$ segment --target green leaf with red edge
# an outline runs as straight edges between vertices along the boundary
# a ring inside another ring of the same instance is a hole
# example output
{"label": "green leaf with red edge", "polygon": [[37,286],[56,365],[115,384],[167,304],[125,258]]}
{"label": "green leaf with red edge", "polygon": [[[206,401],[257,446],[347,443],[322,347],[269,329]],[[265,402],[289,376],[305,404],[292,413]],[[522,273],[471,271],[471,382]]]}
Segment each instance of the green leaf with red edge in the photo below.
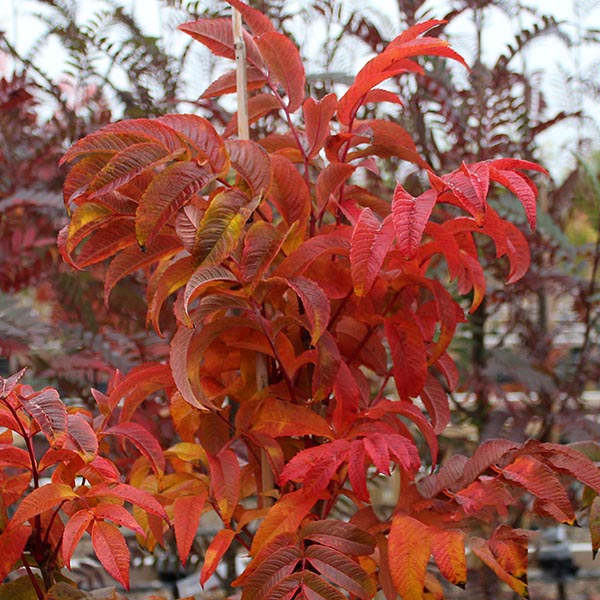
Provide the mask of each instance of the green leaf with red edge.
{"label": "green leaf with red edge", "polygon": [[149,462],[157,477],[163,473],[165,468],[165,460],[161,446],[156,437],[140,424],[132,422],[122,422],[103,431],[101,435],[106,436],[110,435],[122,438],[132,443]]}
{"label": "green leaf with red edge", "polygon": [[311,158],[318,154],[323,147],[326,139],[330,134],[331,120],[337,109],[337,97],[331,92],[318,101],[308,97],[303,104],[303,110],[305,125],[305,132],[307,140],[307,157]]}
{"label": "green leaf with red edge", "polygon": [[183,566],[185,566],[194,540],[196,536],[201,517],[208,494],[204,492],[200,494],[192,496],[181,496],[175,499],[173,506],[173,522],[178,554]]}
{"label": "green leaf with red edge", "polygon": [[384,324],[393,363],[394,378],[400,398],[406,400],[419,396],[425,384],[427,376],[427,355],[425,343],[420,329],[414,320],[407,316],[397,315],[385,320]]}
{"label": "green leaf with red edge", "polygon": [[76,266],[81,269],[104,260],[115,255],[120,251],[136,243],[135,232],[134,228],[135,224],[133,216],[116,217],[109,225],[93,234],[84,244],[75,260]]}
{"label": "green leaf with red edge", "polygon": [[[233,69],[228,71],[211,83],[202,94],[200,97],[204,99],[237,92],[237,71]],[[247,68],[247,88],[249,92],[263,87],[267,81],[267,79],[263,71],[254,67]]]}
{"label": "green leaf with red edge", "polygon": [[559,511],[557,515],[561,521],[570,524],[575,523],[575,515],[567,492],[550,468],[542,462],[531,456],[522,455],[517,457],[514,461],[502,469],[502,476],[507,480],[524,488],[541,501],[554,505]]}
{"label": "green leaf with red edge", "polygon": [[520,579],[514,576],[510,573],[500,564],[490,548],[487,541],[478,537],[474,537],[470,539],[470,546],[473,553],[485,564],[503,581],[507,584],[518,594],[522,597],[528,598],[528,590],[526,578]]}
{"label": "green leaf with red edge", "polygon": [[[281,110],[281,105],[276,96],[269,93],[259,93],[249,98],[248,103],[248,124],[251,125],[272,112]],[[223,134],[223,138],[229,138],[233,135],[238,132],[237,112],[234,113],[224,130]]]}
{"label": "green leaf with red edge", "polygon": [[24,368],[15,374],[6,378],[0,377],[0,399],[5,399],[12,392],[19,382],[25,373],[28,368]]}
{"label": "green leaf with red edge", "polygon": [[291,161],[285,156],[274,154],[270,156],[272,168],[272,183],[269,193],[269,200],[273,203],[289,227],[295,222],[299,220],[301,231],[303,231],[311,211],[311,196],[305,180]]}
{"label": "green leaf with red edge", "polygon": [[422,600],[426,572],[432,548],[432,534],[430,528],[422,522],[407,515],[397,514],[392,519],[388,543],[389,552],[388,557],[390,570],[395,587],[404,600]]}
{"label": "green leaf with red edge", "polygon": [[167,515],[163,506],[147,491],[128,484],[115,482],[105,482],[93,486],[86,490],[84,497],[101,498],[107,497],[114,498],[131,503],[149,513],[166,520],[168,519]]}
{"label": "green leaf with red edge", "polygon": [[235,10],[239,11],[245,22],[249,27],[254,35],[259,36],[263,34],[274,30],[274,26],[268,17],[262,12],[247,5],[239,0],[226,0]]}
{"label": "green leaf with red edge", "polygon": [[318,341],[322,334],[327,328],[329,321],[331,312],[331,308],[329,300],[325,293],[318,283],[310,279],[301,276],[288,278],[287,283],[289,286],[298,296],[302,302],[309,324],[309,330],[311,334],[311,342],[314,346]]}
{"label": "green leaf with red edge", "polygon": [[379,274],[394,239],[394,231],[392,223],[388,218],[381,222],[369,207],[363,209],[353,230],[350,251],[351,272],[355,295],[365,297],[371,290]]}
{"label": "green leaf with red edge", "polygon": [[447,581],[464,589],[467,579],[467,564],[466,559],[464,533],[461,531],[453,529],[442,530],[430,527],[432,549],[432,553],[435,561],[441,573]]}
{"label": "green leaf with red edge", "polygon": [[240,499],[241,472],[238,458],[234,451],[225,447],[216,456],[208,454],[210,474],[211,495],[217,503],[220,517],[226,525],[229,525],[235,509]]}
{"label": "green leaf with red edge", "polygon": [[344,163],[332,163],[322,170],[318,176],[316,184],[317,216],[320,217],[325,211],[332,197],[336,196],[341,188],[357,168],[352,165]]}
{"label": "green leaf with red edge", "polygon": [[215,572],[223,556],[230,546],[236,535],[235,531],[230,529],[221,529],[214,537],[208,547],[204,555],[204,561],[199,580],[202,587]]}
{"label": "green leaf with red edge", "polygon": [[4,529],[0,535],[0,581],[4,581],[7,576],[14,568],[21,557],[32,531],[30,525],[20,524]]}
{"label": "green leaf with red edge", "polygon": [[63,448],[75,452],[82,458],[85,463],[91,463],[97,458],[98,450],[98,439],[96,433],[85,418],[81,414],[68,414],[68,429]]}
{"label": "green leaf with red edge", "polygon": [[251,197],[266,196],[270,188],[272,176],[270,158],[266,151],[258,143],[248,140],[231,139],[226,141],[226,147],[228,151],[233,169],[245,180],[249,187],[251,192]]}
{"label": "green leaf with red edge", "polygon": [[288,110],[291,114],[300,107],[305,97],[306,78],[303,64],[298,49],[288,37],[276,31],[267,31],[258,38],[256,43],[272,77],[281,84],[288,98]]}
{"label": "green leaf with red edge", "polygon": [[156,237],[151,245],[147,246],[143,252],[138,246],[132,246],[127,248],[112,260],[105,277],[104,286],[104,301],[107,306],[110,293],[114,286],[123,278],[139,270],[144,269],[163,259],[170,258],[183,249],[182,245],[178,238],[170,235],[161,235]]}
{"label": "green leaf with red edge", "polygon": [[314,498],[307,497],[302,490],[298,490],[283,495],[272,507],[257,531],[253,540],[250,552],[250,556],[256,556],[258,552],[265,548],[278,536],[285,533],[295,533],[315,502]]}
{"label": "green leaf with red edge", "polygon": [[200,222],[197,230],[192,255],[194,265],[217,265],[230,256],[242,234],[244,225],[256,207],[256,201],[251,202],[246,195],[234,189],[230,189],[217,194],[212,200]]}
{"label": "green leaf with red edge", "polygon": [[398,246],[402,256],[408,259],[414,258],[420,245],[424,231],[437,200],[437,194],[432,190],[428,190],[416,198],[410,194],[398,183],[395,189],[392,201],[392,215]]}
{"label": "green leaf with red edge", "polygon": [[23,408],[31,415],[50,444],[54,448],[60,448],[64,442],[67,429],[67,415],[66,408],[57,391],[48,387],[40,391],[27,396],[20,396],[20,402]]}
{"label": "green leaf with red edge", "polygon": [[256,285],[268,269],[279,252],[285,239],[283,233],[270,223],[263,221],[257,221],[251,225],[245,237],[244,243],[244,247],[240,264],[240,269],[243,283]]}
{"label": "green leaf with red edge", "polygon": [[300,538],[317,542],[322,545],[330,547],[343,553],[352,556],[369,556],[375,551],[375,538],[369,533],[353,524],[342,521],[327,519],[321,519],[323,520],[313,521],[303,526],[300,532]]}
{"label": "green leaf with red edge", "polygon": [[95,552],[102,565],[106,570],[108,574],[118,581],[125,589],[129,590],[129,575],[130,553],[124,537],[114,525],[104,521],[95,521],[92,526],[91,534],[92,544]]}
{"label": "green leaf with red edge", "polygon": [[[207,47],[213,54],[233,60],[235,57],[235,50],[231,18],[211,18],[209,19],[199,19],[179,25],[179,29]],[[254,41],[248,32],[243,30],[243,36],[246,47],[247,58],[251,65],[256,67],[260,67],[262,63],[262,59]]]}
{"label": "green leaf with red edge", "polygon": [[362,393],[353,373],[346,363],[341,360],[332,388],[335,404],[333,415],[333,424],[338,434],[343,434],[353,425],[357,417]]}
{"label": "green leaf with red edge", "polygon": [[87,509],[83,509],[78,511],[74,514],[66,521],[62,539],[61,551],[63,559],[67,567],[70,568],[70,560],[80,541],[83,535],[94,518],[92,513]]}
{"label": "green leaf with red edge", "polygon": [[161,230],[185,204],[189,202],[193,196],[201,191],[216,175],[205,166],[200,166],[194,162],[176,162],[169,165],[154,177],[146,189],[141,199],[136,212],[136,236],[137,242],[143,249],[147,244],[151,245]]}
{"label": "green leaf with red edge", "polygon": [[251,431],[266,434],[274,438],[279,437],[313,435],[324,437],[332,440],[333,434],[331,429],[325,420],[308,406],[299,405],[274,398],[266,398],[261,404],[254,417]]}
{"label": "green leaf with red edge", "polygon": [[351,594],[363,600],[370,600],[375,594],[377,590],[374,582],[362,567],[344,554],[332,548],[318,545],[312,545],[305,549],[306,559],[316,570],[337,585],[346,590]]}
{"label": "green leaf with red edge", "polygon": [[95,520],[107,520],[111,521],[116,525],[128,528],[143,537],[145,537],[145,532],[133,515],[126,509],[124,507],[114,503],[101,503],[90,509]]}
{"label": "green leaf with red edge", "polygon": [[156,121],[174,130],[179,138],[191,149],[193,159],[200,164],[207,160],[212,170],[217,176],[226,174],[229,168],[229,158],[223,140],[209,120],[194,114],[170,114],[159,117]]}
{"label": "green leaf with red edge", "polygon": [[55,483],[49,483],[45,485],[35,489],[22,500],[10,521],[9,527],[23,523],[44,512],[52,509],[64,502],[78,497],[71,487],[65,484]]}
{"label": "green leaf with red edge", "polygon": [[136,409],[145,398],[159,390],[173,385],[172,375],[168,365],[153,362],[149,362],[134,367],[120,383],[110,391],[108,405],[112,412],[122,402],[120,419],[128,422]]}
{"label": "green leaf with red edge", "polygon": [[433,424],[434,432],[437,435],[443,432],[450,421],[451,417],[449,402],[447,393],[435,377],[428,373],[426,381],[420,395],[422,401],[425,406]]}

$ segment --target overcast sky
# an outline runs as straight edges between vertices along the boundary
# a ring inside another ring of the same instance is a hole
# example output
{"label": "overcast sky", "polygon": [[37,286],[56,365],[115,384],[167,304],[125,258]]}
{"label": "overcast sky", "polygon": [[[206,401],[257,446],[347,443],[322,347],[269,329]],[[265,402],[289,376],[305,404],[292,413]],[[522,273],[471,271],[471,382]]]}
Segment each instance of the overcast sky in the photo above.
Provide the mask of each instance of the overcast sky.
{"label": "overcast sky", "polygon": [[[533,42],[525,55],[528,72],[543,71],[542,87],[551,103],[551,111],[572,110],[579,106],[580,99],[565,87],[561,69],[572,72],[578,68],[581,74],[592,73],[600,81],[600,48],[569,49],[555,37],[544,37]],[[522,5],[534,8],[567,23],[567,29],[574,37],[585,28],[600,28],[600,0],[521,0]],[[9,39],[22,51],[26,50],[44,29],[31,16],[41,5],[33,0],[0,0],[0,28],[7,32]],[[535,20],[524,11],[518,19],[511,19],[498,9],[494,9],[488,15],[485,24],[485,58],[493,61],[521,27],[531,25]],[[149,34],[159,36],[170,44],[182,43],[184,36],[174,31],[175,23],[169,23],[156,0],[120,0],[122,4],[144,22]],[[386,35],[391,37],[400,31],[396,2],[392,0],[343,0],[343,6],[349,10],[358,9],[374,19]],[[450,30],[455,48],[469,61],[473,54],[474,45],[471,25],[467,16],[453,22]],[[545,153],[551,157],[564,155],[563,147],[576,137],[573,124],[557,128],[550,132],[545,142]],[[60,76],[62,59],[59,48],[48,46],[44,52],[47,71],[54,77]],[[429,17],[442,17],[452,4],[452,0],[431,0],[428,5],[431,10]],[[100,0],[77,0],[83,14],[92,13],[105,3]],[[584,107],[600,121],[600,101],[586,103]],[[306,36],[304,47],[310,48],[310,40],[315,32],[301,26],[298,37]],[[290,4],[302,6],[303,0],[290,0]],[[205,0],[213,6],[216,0]]]}

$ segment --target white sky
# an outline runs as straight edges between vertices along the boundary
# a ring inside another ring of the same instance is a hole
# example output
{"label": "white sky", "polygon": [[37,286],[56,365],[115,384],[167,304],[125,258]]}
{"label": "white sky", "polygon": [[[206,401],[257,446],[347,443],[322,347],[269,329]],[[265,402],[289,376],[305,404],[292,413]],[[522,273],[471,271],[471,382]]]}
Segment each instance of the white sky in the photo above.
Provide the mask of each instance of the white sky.
{"label": "white sky", "polygon": [[[543,71],[542,88],[551,104],[551,112],[577,109],[581,100],[566,89],[560,75],[561,68],[573,72],[579,69],[581,73],[592,72],[600,85],[600,48],[583,48],[578,51],[568,48],[555,37],[541,37],[532,43],[525,55],[528,72]],[[44,29],[31,15],[40,9],[40,4],[32,0],[0,0],[0,29],[6,31],[11,42],[24,52]],[[569,23],[566,27],[572,35],[577,35],[577,21],[580,28],[600,28],[600,0],[521,0],[521,4]],[[484,57],[492,61],[513,38],[514,32],[524,26],[529,26],[534,20],[525,13],[518,19],[510,19],[498,9],[493,9],[489,14],[485,24],[484,46],[486,50]],[[159,36],[171,46],[182,42],[187,37],[174,30],[175,24],[167,21],[156,0],[121,0],[121,4],[133,11],[136,17],[144,22],[149,34]],[[373,17],[384,32],[391,37],[400,30],[396,2],[392,0],[343,0],[349,10],[358,9]],[[549,131],[544,144],[544,152],[550,159],[564,156],[565,150],[576,137],[574,121]],[[454,48],[469,60],[473,54],[473,37],[468,15],[453,22],[451,30]],[[59,77],[62,69],[60,48],[49,46],[43,51],[46,59],[44,67],[52,77]],[[431,0],[428,5],[432,9],[429,16],[439,18],[447,12],[453,0]],[[78,0],[77,5],[83,14],[92,13],[105,4],[100,0]],[[600,121],[600,98],[595,104],[586,103],[584,107]],[[315,31],[302,27],[298,36],[301,40],[303,30],[308,44]],[[290,0],[290,4],[302,6],[302,0]],[[217,0],[205,0],[212,4]],[[577,8],[582,16],[578,18]]]}

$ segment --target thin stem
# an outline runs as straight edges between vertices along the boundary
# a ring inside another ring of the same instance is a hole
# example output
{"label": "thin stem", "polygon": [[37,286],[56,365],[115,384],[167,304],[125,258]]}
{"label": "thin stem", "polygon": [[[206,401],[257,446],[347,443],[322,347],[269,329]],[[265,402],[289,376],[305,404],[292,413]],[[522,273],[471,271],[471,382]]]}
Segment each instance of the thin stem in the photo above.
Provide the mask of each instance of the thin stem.
{"label": "thin stem", "polygon": [[26,570],[33,587],[39,600],[43,600],[45,596],[39,585],[39,583],[28,562],[24,553],[21,556],[22,562]]}

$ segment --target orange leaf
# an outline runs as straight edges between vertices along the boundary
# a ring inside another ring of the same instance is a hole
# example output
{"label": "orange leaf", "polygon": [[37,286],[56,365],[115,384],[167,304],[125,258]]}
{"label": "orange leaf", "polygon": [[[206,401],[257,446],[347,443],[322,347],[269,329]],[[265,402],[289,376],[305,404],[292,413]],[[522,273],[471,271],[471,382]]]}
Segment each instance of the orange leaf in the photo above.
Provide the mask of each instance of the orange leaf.
{"label": "orange leaf", "polygon": [[316,102],[313,98],[308,98],[304,101],[303,108],[307,141],[307,155],[310,159],[317,154],[322,148],[326,138],[330,133],[330,121],[337,108],[337,99],[335,94],[328,94],[321,100]]}
{"label": "orange leaf", "polygon": [[331,429],[325,420],[310,408],[274,398],[268,398],[261,405],[255,417],[251,430],[266,434],[272,437],[314,435],[332,439],[333,435]]}
{"label": "orange leaf", "polygon": [[218,505],[221,518],[227,526],[239,501],[240,489],[240,467],[238,459],[236,455],[232,450],[226,448],[220,451],[218,455],[208,455],[211,478],[211,493]]}
{"label": "orange leaf", "polygon": [[108,573],[122,585],[125,589],[129,590],[129,574],[130,554],[124,537],[115,526],[105,521],[95,521],[92,527],[91,537],[94,550],[99,560]]}
{"label": "orange leaf", "polygon": [[206,551],[204,557],[204,562],[201,573],[200,580],[202,587],[206,582],[214,573],[226,551],[227,551],[236,535],[234,530],[227,529],[223,529],[216,534]]}
{"label": "orange leaf", "polygon": [[388,544],[389,552],[388,559],[393,582],[398,592],[404,600],[422,600],[426,573],[432,547],[432,534],[430,528],[423,523],[409,516],[398,514],[393,517],[390,531]]}
{"label": "orange leaf", "polygon": [[436,563],[441,573],[449,582],[462,588],[465,588],[467,577],[467,569],[464,539],[464,535],[461,531],[453,530],[439,530],[431,528],[432,538],[432,552]]}
{"label": "orange leaf", "polygon": [[71,487],[65,484],[53,483],[49,483],[39,488],[35,489],[21,501],[10,522],[11,525],[19,524],[29,520],[33,517],[53,508],[66,500],[78,498],[78,495],[73,491]]}
{"label": "orange leaf", "polygon": [[314,498],[308,497],[304,494],[303,490],[297,490],[281,497],[271,508],[265,519],[260,526],[253,540],[250,555],[254,556],[264,547],[275,538],[284,533],[291,533],[296,532],[305,517],[314,503]]}
{"label": "orange leaf", "polygon": [[173,521],[178,553],[181,562],[185,566],[192,544],[196,536],[198,527],[205,502],[207,498],[207,493],[205,492],[195,496],[184,496],[176,499],[173,506],[174,516]]}
{"label": "orange leaf", "polygon": [[93,517],[92,513],[87,509],[83,509],[70,516],[65,525],[62,541],[62,556],[64,561],[68,568],[70,568],[70,560],[81,538],[92,521]]}

